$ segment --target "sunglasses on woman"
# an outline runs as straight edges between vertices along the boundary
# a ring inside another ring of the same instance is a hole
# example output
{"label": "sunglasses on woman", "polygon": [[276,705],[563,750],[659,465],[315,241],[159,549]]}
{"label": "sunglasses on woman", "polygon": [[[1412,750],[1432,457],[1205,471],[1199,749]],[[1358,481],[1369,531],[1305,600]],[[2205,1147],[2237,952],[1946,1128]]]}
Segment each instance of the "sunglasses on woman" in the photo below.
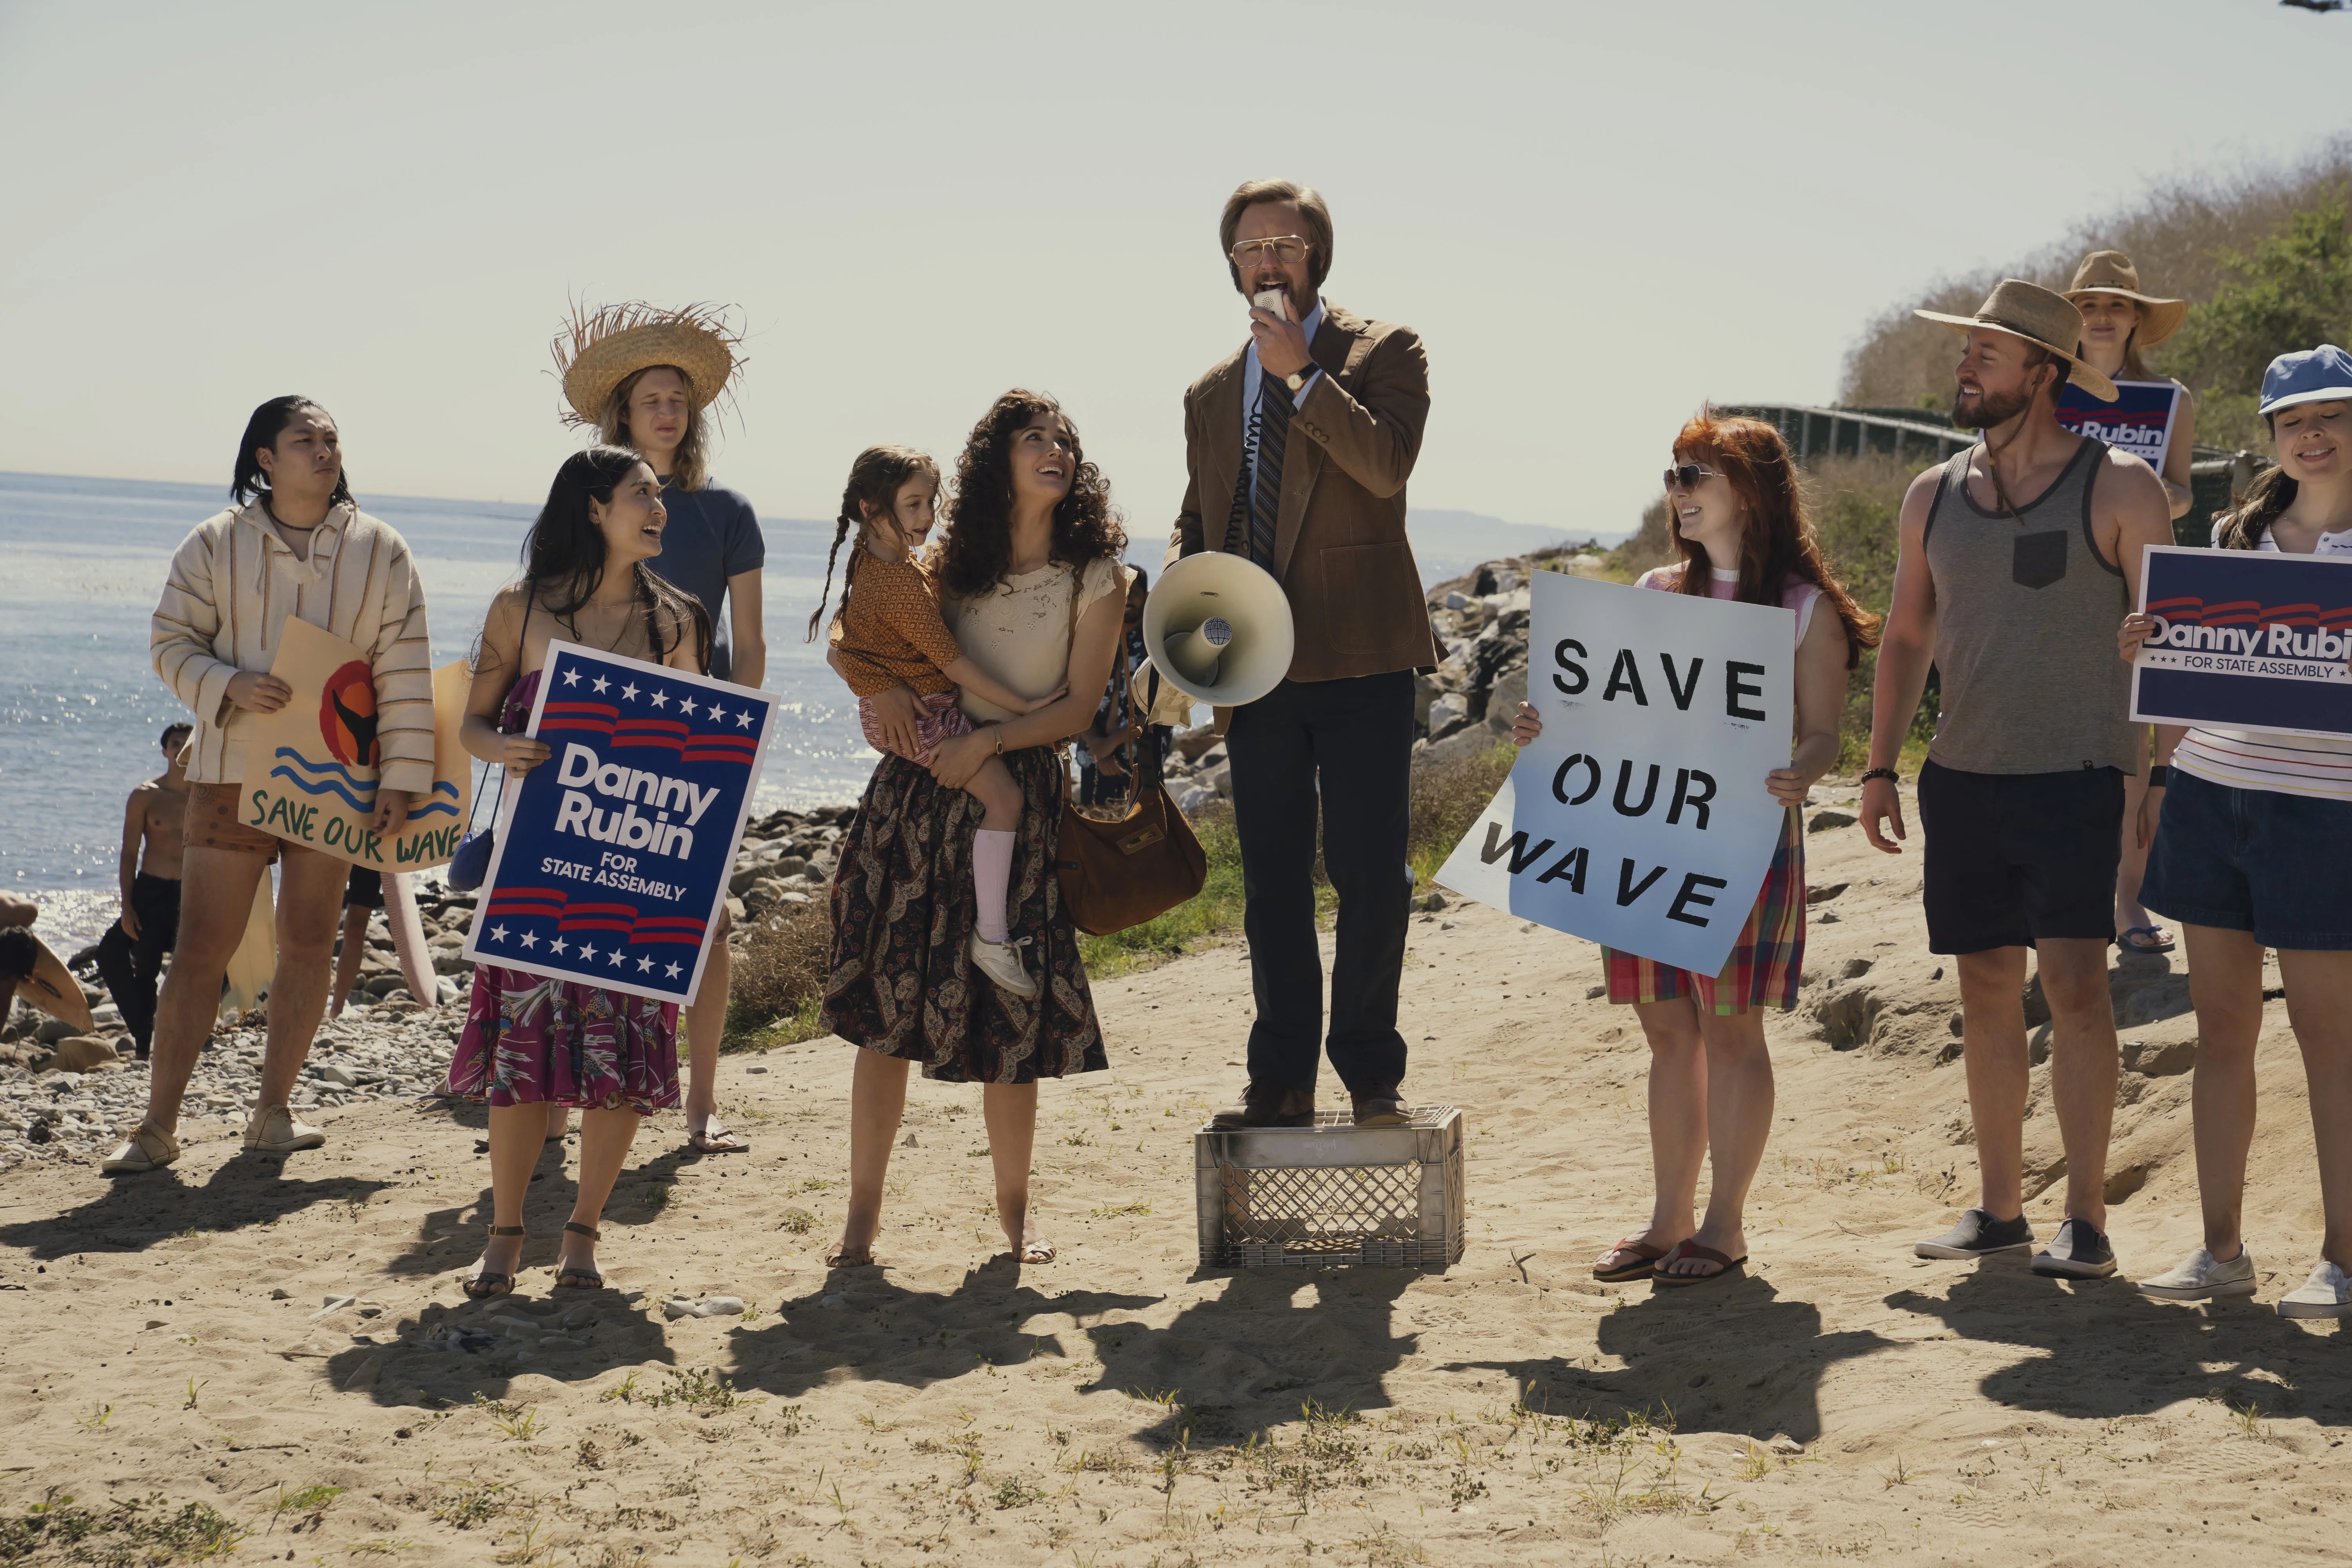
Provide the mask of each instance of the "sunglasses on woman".
{"label": "sunglasses on woman", "polygon": [[1668,489],[1695,489],[1700,480],[1706,478],[1724,477],[1720,472],[1696,463],[1685,463],[1669,467],[1664,470],[1664,485]]}

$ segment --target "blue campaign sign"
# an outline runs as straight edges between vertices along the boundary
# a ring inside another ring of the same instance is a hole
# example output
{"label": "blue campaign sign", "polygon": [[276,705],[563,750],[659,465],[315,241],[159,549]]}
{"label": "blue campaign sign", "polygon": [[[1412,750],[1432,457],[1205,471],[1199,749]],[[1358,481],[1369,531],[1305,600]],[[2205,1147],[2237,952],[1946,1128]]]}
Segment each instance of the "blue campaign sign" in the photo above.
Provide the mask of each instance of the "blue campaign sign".
{"label": "blue campaign sign", "polygon": [[552,755],[507,790],[498,822],[496,847],[463,952],[470,960],[683,1005],[693,1002],[772,731],[776,700],[766,692],[556,640],[551,644],[527,732],[549,743]]}
{"label": "blue campaign sign", "polygon": [[2055,412],[2060,424],[2070,430],[2099,439],[2140,458],[2161,474],[2180,390],[2173,382],[2121,381],[2115,384],[2119,395],[2114,403],[2102,402],[2085,389],[2068,382],[2062,386]]}
{"label": "blue campaign sign", "polygon": [[2157,618],[2157,627],[2136,659],[2130,718],[2136,721],[2332,737],[2352,737],[2352,558],[2149,545],[2142,575],[2141,610]]}

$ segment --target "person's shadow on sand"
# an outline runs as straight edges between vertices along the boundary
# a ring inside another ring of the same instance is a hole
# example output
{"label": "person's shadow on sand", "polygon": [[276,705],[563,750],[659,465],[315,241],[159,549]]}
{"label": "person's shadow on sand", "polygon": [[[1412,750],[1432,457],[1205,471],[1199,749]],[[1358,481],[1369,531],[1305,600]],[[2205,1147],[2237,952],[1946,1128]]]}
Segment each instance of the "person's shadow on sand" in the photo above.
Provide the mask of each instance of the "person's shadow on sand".
{"label": "person's shadow on sand", "polygon": [[201,1184],[190,1183],[176,1166],[134,1176],[112,1178],[101,1196],[48,1216],[0,1226],[0,1244],[22,1247],[36,1260],[89,1251],[139,1251],[162,1240],[193,1231],[224,1231],[270,1224],[320,1203],[363,1199],[390,1185],[390,1182],[341,1175],[312,1180],[287,1176],[288,1156],[246,1151],[234,1155]]}
{"label": "person's shadow on sand", "polygon": [[977,1366],[1005,1366],[1072,1353],[1058,1333],[1022,1333],[1020,1324],[1038,1315],[1066,1314],[1081,1320],[1150,1307],[1160,1297],[1040,1287],[1036,1269],[1025,1277],[1008,1253],[970,1271],[957,1289],[944,1293],[907,1289],[878,1269],[835,1270],[811,1290],[778,1303],[772,1321],[739,1328],[730,1338],[737,1386],[788,1399],[836,1381],[845,1373],[864,1381],[918,1387],[969,1373]]}
{"label": "person's shadow on sand", "polygon": [[1884,1298],[1888,1307],[1938,1320],[1968,1341],[2014,1345],[2041,1352],[1985,1376],[1978,1386],[1984,1396],[2010,1407],[2068,1416],[2102,1418],[2152,1412],[2186,1399],[2215,1395],[2270,1411],[2298,1405],[2326,1425],[2352,1425],[2352,1380],[2343,1363],[2347,1331],[2315,1336],[2252,1300],[2233,1300],[2195,1306],[2142,1298],[2119,1278],[2069,1287],[2011,1267],[1981,1265],[1956,1279],[1947,1298],[1902,1289]]}
{"label": "person's shadow on sand", "polygon": [[1631,1298],[1598,1320],[1597,1348],[1628,1363],[1621,1370],[1591,1370],[1562,1357],[1450,1363],[1448,1370],[1494,1368],[1515,1379],[1526,1408],[1556,1416],[1606,1417],[1640,1413],[1660,1426],[1738,1433],[1760,1439],[1782,1433],[1806,1445],[1821,1436],[1820,1385],[1830,1367],[1897,1344],[1870,1331],[1823,1333],[1819,1310],[1809,1302],[1780,1299],[1769,1281],[1749,1277],[1701,1287],[1652,1289],[1649,1296]]}

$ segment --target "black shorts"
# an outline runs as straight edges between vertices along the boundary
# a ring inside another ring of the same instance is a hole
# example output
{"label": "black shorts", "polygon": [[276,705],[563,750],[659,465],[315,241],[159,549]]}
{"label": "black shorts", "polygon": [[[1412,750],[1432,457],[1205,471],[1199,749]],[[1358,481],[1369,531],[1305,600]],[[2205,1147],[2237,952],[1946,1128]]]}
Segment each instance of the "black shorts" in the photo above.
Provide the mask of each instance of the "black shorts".
{"label": "black shorts", "polygon": [[343,903],[345,908],[381,910],[385,907],[382,881],[382,873],[373,868],[354,866],[351,871]]}
{"label": "black shorts", "polygon": [[1966,954],[2063,937],[2112,941],[2124,799],[2124,774],[2115,767],[2016,775],[1978,773],[1948,769],[1929,760],[1917,776],[1917,801],[1925,843],[1924,900],[1931,952]]}

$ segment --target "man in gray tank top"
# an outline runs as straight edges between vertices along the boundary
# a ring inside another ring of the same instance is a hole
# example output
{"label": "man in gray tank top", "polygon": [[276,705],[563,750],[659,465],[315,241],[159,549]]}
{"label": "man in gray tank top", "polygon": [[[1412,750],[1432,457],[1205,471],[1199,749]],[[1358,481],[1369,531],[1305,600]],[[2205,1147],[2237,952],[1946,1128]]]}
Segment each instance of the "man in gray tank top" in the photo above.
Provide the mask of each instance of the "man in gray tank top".
{"label": "man in gray tank top", "polygon": [[2078,359],[2082,318],[2071,300],[2026,282],[2007,279],[1972,318],[1917,311],[1964,334],[1953,419],[1983,431],[1983,442],[1914,479],[1902,508],[1900,557],[1876,670],[1869,771],[1864,774],[1862,823],[1873,846],[1893,855],[1906,835],[1895,767],[1932,666],[1940,680],[1940,713],[1916,789],[1926,841],[1923,892],[1932,952],[1956,955],[1962,994],[1966,1074],[1979,1154],[1981,1199],[1948,1235],[1916,1244],[1923,1258],[1979,1258],[2031,1248],[2035,1237],[2022,1212],[2022,1121],[2030,1086],[2022,999],[2030,946],[2053,1019],[2052,1090],[2066,1161],[2065,1217],[2032,1270],[2059,1277],[2105,1277],[2116,1267],[2105,1233],[2104,1180],[2119,1063],[2106,976],[2126,773],[2137,768],[2126,719],[2129,669],[2116,657],[2116,628],[2137,602],[2144,546],[2172,543],[2167,491],[2142,459],[2066,431],[2053,416],[2056,395],[2069,378],[2111,401],[2113,384]]}

